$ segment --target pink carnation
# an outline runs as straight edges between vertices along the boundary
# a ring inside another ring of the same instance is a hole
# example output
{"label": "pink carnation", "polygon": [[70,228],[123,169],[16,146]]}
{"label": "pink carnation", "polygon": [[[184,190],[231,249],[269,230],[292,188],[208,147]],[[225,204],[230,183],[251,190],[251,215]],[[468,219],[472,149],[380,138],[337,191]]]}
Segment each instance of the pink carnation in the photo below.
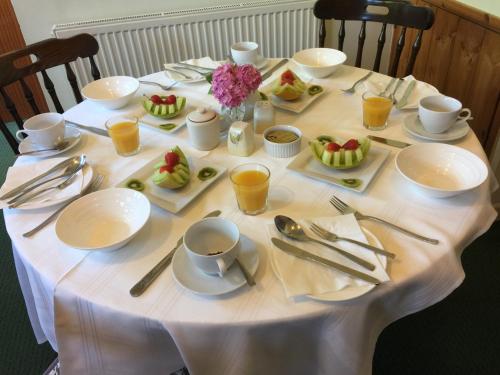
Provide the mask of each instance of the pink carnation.
{"label": "pink carnation", "polygon": [[256,90],[259,86],[262,80],[259,72],[251,65],[241,65],[243,66],[233,65],[228,63],[217,68],[214,72],[212,78],[212,92],[214,96],[223,106],[231,108],[237,107],[247,99],[250,93]]}

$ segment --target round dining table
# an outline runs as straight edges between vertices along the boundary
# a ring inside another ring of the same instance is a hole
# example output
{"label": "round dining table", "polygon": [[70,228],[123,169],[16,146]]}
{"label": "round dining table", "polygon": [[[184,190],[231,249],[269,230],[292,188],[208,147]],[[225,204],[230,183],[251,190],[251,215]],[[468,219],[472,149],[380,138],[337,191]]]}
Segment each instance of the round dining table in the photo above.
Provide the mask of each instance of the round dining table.
{"label": "round dining table", "polygon": [[[461,252],[475,239],[489,229],[496,217],[490,194],[498,186],[492,172],[482,185],[463,194],[443,199],[429,197],[416,190],[397,170],[394,159],[401,149],[372,142],[372,148],[386,151],[387,157],[363,192],[353,191],[287,168],[294,158],[273,158],[264,151],[262,135],[256,135],[256,150],[248,157],[229,155],[224,139],[214,151],[202,152],[191,148],[186,126],[170,134],[140,125],[141,150],[136,156],[125,157],[117,156],[110,138],[84,131],[78,145],[60,156],[85,155],[94,172],[105,176],[101,189],[115,186],[153,159],[177,145],[190,157],[208,161],[228,169],[247,162],[263,163],[271,172],[268,208],[263,214],[248,217],[239,211],[227,172],[176,214],[152,204],[149,221],[134,239],[121,249],[112,252],[86,251],[70,248],[57,238],[54,222],[29,238],[21,236],[49,216],[57,207],[28,210],[4,209],[6,227],[12,241],[17,271],[30,319],[38,342],[48,341],[58,353],[62,374],[167,374],[185,366],[191,375],[230,374],[370,374],[377,337],[389,323],[439,302],[460,285],[465,276],[460,261]],[[359,220],[360,226],[370,231],[386,249],[397,254],[387,265],[388,281],[357,297],[334,301],[322,301],[306,297],[288,298],[272,267],[269,231],[277,214],[299,219],[336,217],[340,213],[328,202],[333,194],[366,214],[376,216],[440,242],[436,245],[420,241],[377,223]],[[209,296],[196,294],[176,283],[170,265],[140,297],[131,297],[129,289],[171,250],[189,226],[213,210],[221,210],[221,215],[237,224],[242,235],[255,246],[259,256],[255,287],[245,285],[225,295]],[[424,141],[409,135],[403,128],[405,118],[416,114],[416,109],[392,110],[387,128],[381,131],[369,131],[362,126],[362,83],[354,95],[342,92],[367,73],[364,69],[342,66],[328,78],[313,80],[326,91],[300,113],[276,109],[276,124],[294,125],[303,132],[302,149],[308,149],[308,140],[325,134],[346,139],[372,134],[413,144]],[[65,112],[66,121],[104,128],[104,120],[118,113],[125,113],[130,109],[108,110],[86,100]],[[208,94],[209,84],[177,84],[170,92],[187,97],[187,101],[217,108],[216,100]],[[451,144],[471,151],[489,165],[487,158],[473,130]],[[162,71],[142,78],[167,84],[170,80]],[[152,86],[141,86],[136,99],[160,92]],[[35,157],[21,157],[13,167],[40,162]],[[369,80],[389,83],[389,77],[376,73]],[[278,76],[283,68],[266,81],[266,85]]]}

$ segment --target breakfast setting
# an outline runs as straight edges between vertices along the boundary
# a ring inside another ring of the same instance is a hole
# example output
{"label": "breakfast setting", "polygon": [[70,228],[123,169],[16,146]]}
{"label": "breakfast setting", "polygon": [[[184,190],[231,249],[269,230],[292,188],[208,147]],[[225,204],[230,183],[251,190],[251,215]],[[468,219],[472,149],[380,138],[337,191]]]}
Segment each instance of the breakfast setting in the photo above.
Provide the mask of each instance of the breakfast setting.
{"label": "breakfast setting", "polygon": [[[333,48],[305,48],[285,58],[267,57],[265,45],[243,38],[223,47],[227,54],[224,60],[199,55],[179,61],[163,61],[163,70],[139,77],[112,75],[84,83],[80,91],[83,101],[61,113],[51,112],[30,117],[15,135],[20,142],[15,164],[9,168],[0,190],[0,202],[9,235],[30,277],[40,278],[40,288],[46,288],[48,303],[42,323],[58,346],[60,362],[69,374],[80,372],[72,346],[87,339],[78,335],[90,323],[97,334],[125,342],[145,355],[133,368],[154,357],[155,347],[173,354],[167,360],[169,371],[181,362],[192,374],[234,373],[237,361],[223,356],[237,356],[243,335],[262,343],[263,338],[273,339],[286,324],[300,336],[302,330],[315,332],[320,319],[326,331],[317,334],[334,343],[335,327],[355,326],[362,314],[373,316],[373,338],[391,321],[435,303],[451,292],[463,275],[459,252],[492,223],[497,214],[489,202],[490,192],[498,186],[485,153],[470,125],[475,115],[459,101],[409,74],[397,77],[348,65],[350,55]],[[220,346],[235,346],[233,353],[209,360],[206,356],[212,342],[215,354]],[[375,341],[370,339],[365,349],[356,350],[355,361],[371,355]],[[362,342],[362,333],[343,339],[347,349]],[[148,337],[167,330],[168,341]],[[93,315],[104,320],[91,324]],[[203,371],[208,360],[210,371]]]}

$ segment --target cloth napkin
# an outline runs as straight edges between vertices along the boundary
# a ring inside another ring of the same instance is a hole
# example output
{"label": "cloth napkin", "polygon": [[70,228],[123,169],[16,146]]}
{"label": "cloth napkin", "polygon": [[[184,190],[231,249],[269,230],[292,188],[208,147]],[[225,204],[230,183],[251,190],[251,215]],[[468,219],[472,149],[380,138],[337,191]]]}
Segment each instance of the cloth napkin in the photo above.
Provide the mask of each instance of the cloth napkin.
{"label": "cloth napkin", "polygon": [[[410,82],[414,80],[417,81],[412,91],[405,106],[400,109],[417,109],[419,101],[426,96],[439,95],[439,91],[433,86],[427,83],[417,80],[411,75],[403,78],[404,82],[401,83],[395,95],[396,100],[400,100],[404,94]],[[375,93],[379,93],[385,90],[391,79],[391,77],[378,75],[373,76],[363,83],[357,91],[357,93],[361,95],[366,91],[370,91]],[[396,82],[391,85],[390,92],[392,93],[397,82]]]}
{"label": "cloth napkin", "polygon": [[[25,164],[13,166],[8,169],[5,182],[0,189],[0,196],[36,176],[40,175],[55,165],[64,160],[64,158],[55,158],[43,160],[32,164]],[[80,193],[84,183],[83,172],[84,171],[80,170],[70,185],[61,190],[57,189],[53,189],[36,197],[20,206],[38,204],[49,201],[62,201],[70,198]],[[59,179],[42,186],[33,191],[41,190],[61,183],[64,179]],[[7,208],[7,201],[13,198],[9,198],[0,202],[0,209]],[[48,177],[50,178],[62,173],[63,169]]]}
{"label": "cloth napkin", "polygon": [[[270,241],[271,237],[276,237],[282,240],[314,254],[331,260],[368,274],[384,282],[390,279],[382,264],[375,253],[344,241],[338,241],[332,244],[370,262],[376,266],[374,271],[367,270],[324,246],[310,242],[295,241],[287,238],[278,231],[274,225],[269,225],[268,231],[271,253],[271,264],[276,275],[282,283],[287,298],[309,295],[315,296],[340,290],[349,287],[369,285],[368,283],[331,268],[309,261],[297,258],[277,248]],[[341,215],[333,217],[317,218],[307,221],[298,221],[307,234],[320,239],[307,229],[311,221],[328,230],[340,236],[355,239],[364,243],[368,243],[356,220],[353,215]]]}
{"label": "cloth napkin", "polygon": [[[193,78],[187,79],[178,74],[174,72],[169,71],[165,71],[165,75],[173,81],[181,82],[191,82],[200,79],[201,82],[205,82],[205,79],[201,77],[198,73],[186,69],[181,71],[182,73]],[[203,57],[198,59],[191,59],[183,61],[185,63],[202,67],[214,69],[218,67],[221,63],[211,59],[208,55],[207,57]],[[165,67],[174,69],[174,62],[169,64],[164,64]]]}

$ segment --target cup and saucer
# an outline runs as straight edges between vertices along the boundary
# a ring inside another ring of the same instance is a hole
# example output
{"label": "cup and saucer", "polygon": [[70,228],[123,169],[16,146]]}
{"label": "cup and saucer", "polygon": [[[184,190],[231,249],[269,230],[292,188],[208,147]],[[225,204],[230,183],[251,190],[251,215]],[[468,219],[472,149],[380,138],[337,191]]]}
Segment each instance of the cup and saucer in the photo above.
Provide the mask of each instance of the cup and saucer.
{"label": "cup and saucer", "polygon": [[[404,120],[403,128],[410,134],[418,138],[425,140],[445,142],[457,140],[467,135],[470,129],[466,120],[471,119],[470,109],[462,108],[462,104],[457,100],[453,98],[440,95],[426,97],[420,100],[418,114],[414,114],[407,116]],[[461,114],[465,111],[465,115]]]}
{"label": "cup and saucer", "polygon": [[246,41],[244,42],[240,42],[234,43],[231,47],[231,56],[234,62],[239,65],[250,64],[254,66],[258,70],[262,69],[267,66],[268,60],[259,53],[259,46],[256,42]]}
{"label": "cup and saucer", "polygon": [[[74,147],[81,140],[81,134],[79,130],[71,127],[66,127],[63,116],[57,113],[44,113],[35,116],[27,120],[23,125],[23,129],[16,132],[16,136],[20,141],[18,149],[21,154],[27,153],[31,156],[39,158],[44,158],[54,156],[64,152]],[[43,151],[44,150],[53,148],[64,141],[64,147],[58,149]],[[21,134],[27,135],[27,138],[22,138]]]}
{"label": "cup and saucer", "polygon": [[184,236],[184,243],[175,253],[172,263],[173,277],[179,285],[195,294],[207,296],[217,296],[231,292],[245,285],[246,280],[241,270],[234,261],[237,257],[239,262],[254,276],[259,264],[259,255],[254,242],[240,233],[236,225],[227,219],[214,217],[200,220],[189,227]]}

